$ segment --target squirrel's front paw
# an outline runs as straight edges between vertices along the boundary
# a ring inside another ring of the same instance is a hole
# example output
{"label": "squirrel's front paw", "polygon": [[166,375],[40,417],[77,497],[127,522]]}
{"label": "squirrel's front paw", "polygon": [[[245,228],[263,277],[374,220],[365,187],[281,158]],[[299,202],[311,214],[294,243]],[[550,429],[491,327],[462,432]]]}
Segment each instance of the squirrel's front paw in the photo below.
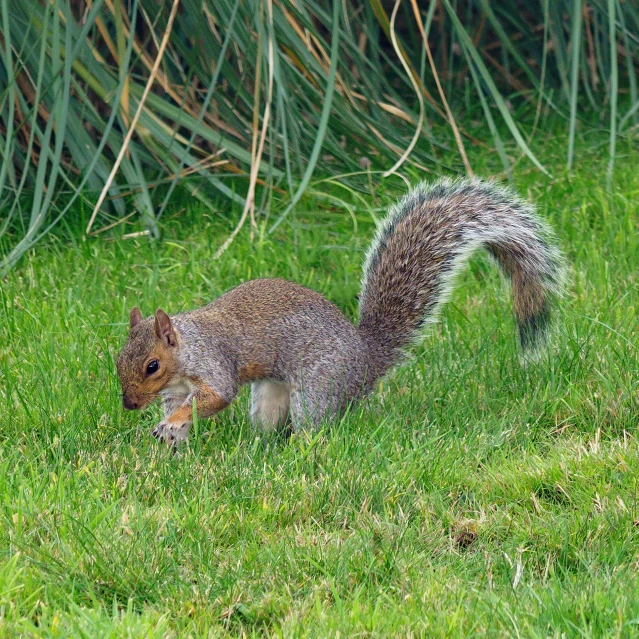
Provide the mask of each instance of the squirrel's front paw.
{"label": "squirrel's front paw", "polygon": [[165,421],[163,421],[153,429],[152,433],[155,438],[166,443],[176,446],[182,441],[187,439],[190,427],[190,423],[172,423]]}

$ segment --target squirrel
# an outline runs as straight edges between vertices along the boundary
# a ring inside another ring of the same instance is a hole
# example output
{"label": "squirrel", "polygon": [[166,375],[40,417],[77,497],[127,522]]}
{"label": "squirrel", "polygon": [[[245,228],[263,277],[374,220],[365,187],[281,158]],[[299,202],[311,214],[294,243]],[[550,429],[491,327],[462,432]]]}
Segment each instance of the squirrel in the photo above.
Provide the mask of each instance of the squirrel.
{"label": "squirrel", "polygon": [[164,418],[153,431],[154,437],[174,445],[187,438],[193,415],[193,401],[199,418],[210,417],[228,406],[242,384],[251,383],[251,416],[254,423],[266,431],[284,425],[289,418],[294,432],[319,426],[323,419],[340,414],[350,403],[363,397],[401,358],[403,350],[417,337],[424,323],[433,321],[450,295],[456,275],[476,249],[485,248],[510,281],[520,344],[524,353],[535,351],[546,339],[553,299],[561,292],[562,259],[548,228],[536,215],[532,207],[506,189],[478,179],[440,180],[430,185],[422,184],[413,189],[390,212],[379,228],[365,261],[357,325],[353,325],[335,305],[313,290],[283,279],[258,279],[244,282],[202,308],[169,317],[161,308],[146,320],[136,306],[130,313],[130,335],[117,360],[124,409],[142,409],[158,396],[164,400]]}

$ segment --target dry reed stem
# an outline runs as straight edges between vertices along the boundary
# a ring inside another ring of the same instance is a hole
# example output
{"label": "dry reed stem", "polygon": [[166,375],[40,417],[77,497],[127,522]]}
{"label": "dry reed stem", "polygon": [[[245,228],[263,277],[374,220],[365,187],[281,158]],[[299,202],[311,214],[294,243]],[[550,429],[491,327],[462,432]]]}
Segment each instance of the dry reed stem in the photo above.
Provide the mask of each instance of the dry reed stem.
{"label": "dry reed stem", "polygon": [[[273,91],[274,59],[273,40],[269,30],[268,39],[268,51],[269,69],[268,90],[258,150],[252,161],[249,187],[243,212],[239,221],[236,227],[215,254],[216,259],[220,257],[227,249],[240,231],[244,224],[249,213],[253,216],[255,204],[255,189],[265,140],[270,118],[270,113]],[[267,0],[270,27],[273,28],[272,0]],[[261,64],[261,59],[257,64]]]}
{"label": "dry reed stem", "polygon": [[103,202],[130,142],[140,117],[146,100],[156,76],[165,50],[169,39],[177,9],[180,0],[174,0],[165,32],[155,62],[134,116],[120,151],[109,176],[103,188],[92,214],[85,233],[89,235],[99,209]]}
{"label": "dry reed stem", "polygon": [[414,135],[409,145],[394,165],[387,171],[383,175],[383,177],[388,177],[394,173],[405,162],[418,140],[422,129],[425,114],[424,111],[424,103],[420,88],[412,74],[409,66],[403,56],[397,42],[395,30],[395,21],[398,10],[402,0],[396,0],[396,2],[391,16],[390,27],[391,41],[403,67],[407,74],[416,93],[419,104],[419,117]]}
{"label": "dry reed stem", "polygon": [[586,3],[584,2],[582,10],[583,10],[583,14],[588,45],[588,51],[587,62],[591,72],[593,90],[597,92],[598,88],[599,80],[597,72],[597,65],[594,47],[594,43],[590,20],[590,10]]}
{"label": "dry reed stem", "polygon": [[410,0],[411,2],[416,21],[424,42],[425,49],[429,62],[443,105],[445,109],[448,121],[451,127],[468,176],[473,177],[474,175],[464,148],[463,142],[458,128],[449,106],[442,88],[434,61],[421,19],[418,6],[416,0]]}

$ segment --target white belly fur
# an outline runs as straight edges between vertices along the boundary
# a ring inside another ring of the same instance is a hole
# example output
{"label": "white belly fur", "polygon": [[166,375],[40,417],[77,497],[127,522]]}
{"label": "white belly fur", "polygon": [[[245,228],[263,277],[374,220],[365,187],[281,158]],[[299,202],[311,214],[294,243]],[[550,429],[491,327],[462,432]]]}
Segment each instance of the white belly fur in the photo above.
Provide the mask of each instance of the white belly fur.
{"label": "white belly fur", "polygon": [[288,383],[269,380],[262,380],[251,384],[251,416],[254,423],[262,429],[269,430],[284,424],[288,416],[290,403],[290,386]]}
{"label": "white belly fur", "polygon": [[164,400],[175,400],[182,399],[183,402],[196,388],[194,384],[185,378],[180,378],[176,380],[173,380],[159,392],[161,396]]}

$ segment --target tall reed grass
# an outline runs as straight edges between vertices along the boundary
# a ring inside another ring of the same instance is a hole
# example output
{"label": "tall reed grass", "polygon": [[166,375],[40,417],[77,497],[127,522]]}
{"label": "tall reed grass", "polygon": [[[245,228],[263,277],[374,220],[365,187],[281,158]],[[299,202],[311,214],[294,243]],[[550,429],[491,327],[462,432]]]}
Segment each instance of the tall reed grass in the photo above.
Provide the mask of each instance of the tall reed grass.
{"label": "tall reed grass", "polygon": [[[584,113],[598,112],[610,131],[609,172],[613,169],[617,137],[635,131],[639,110],[636,69],[639,59],[639,6],[626,0],[541,0],[492,3],[487,0],[383,0],[265,0],[0,0],[0,273],[5,273],[42,237],[81,202],[92,212],[85,233],[93,235],[139,215],[148,234],[158,237],[163,214],[178,184],[209,207],[222,196],[242,207],[240,222],[254,224],[276,195],[279,205],[270,218],[270,230],[284,221],[316,173],[335,175],[349,189],[362,188],[370,171],[386,175],[412,167],[420,172],[471,171],[464,145],[477,142],[464,127],[464,116],[478,102],[490,136],[484,142],[495,148],[508,176],[514,143],[542,172],[546,170],[530,149],[542,109],[552,109],[566,118],[570,133],[565,165],[572,168],[576,128]],[[535,121],[521,123],[514,112],[524,101],[534,104]],[[447,165],[451,147],[456,150],[458,161]]]}

